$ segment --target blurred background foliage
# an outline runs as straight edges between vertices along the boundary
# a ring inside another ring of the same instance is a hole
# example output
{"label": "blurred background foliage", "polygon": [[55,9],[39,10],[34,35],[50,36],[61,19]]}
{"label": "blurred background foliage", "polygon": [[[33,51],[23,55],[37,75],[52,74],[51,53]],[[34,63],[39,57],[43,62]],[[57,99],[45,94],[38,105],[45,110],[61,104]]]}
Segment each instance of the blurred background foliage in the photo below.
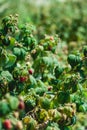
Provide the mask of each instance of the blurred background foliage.
{"label": "blurred background foliage", "polygon": [[44,0],[14,0],[16,1],[8,0],[0,0],[0,21],[1,21],[3,17],[10,14],[14,15],[15,13],[19,14],[19,21],[20,21],[19,25],[28,22],[33,23],[36,27],[36,33],[39,39],[43,37],[45,33],[46,34],[58,34],[62,40],[69,43],[71,41],[87,41],[87,4],[87,0],[49,0],[48,1]]}

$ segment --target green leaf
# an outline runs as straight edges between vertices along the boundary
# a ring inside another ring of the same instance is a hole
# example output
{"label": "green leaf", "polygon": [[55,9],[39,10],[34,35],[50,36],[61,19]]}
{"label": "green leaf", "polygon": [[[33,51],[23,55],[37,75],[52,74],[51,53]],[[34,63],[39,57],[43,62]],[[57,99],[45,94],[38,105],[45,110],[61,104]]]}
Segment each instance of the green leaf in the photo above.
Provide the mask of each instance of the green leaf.
{"label": "green leaf", "polygon": [[35,90],[36,94],[42,96],[43,96],[43,94],[47,91],[46,88],[37,87]]}
{"label": "green leaf", "polygon": [[25,58],[26,53],[25,49],[21,48],[21,54],[20,58],[23,59]]}
{"label": "green leaf", "polygon": [[21,54],[21,52],[20,48],[15,47],[13,50],[14,56],[15,54],[18,58]]}
{"label": "green leaf", "polygon": [[42,60],[45,65],[50,66],[53,64],[53,59],[50,57],[43,57]]}
{"label": "green leaf", "polygon": [[35,121],[33,118],[31,118],[27,127],[27,130],[35,130],[37,125],[36,119]]}
{"label": "green leaf", "polygon": [[46,130],[60,130],[57,123],[51,123],[51,124],[47,126]]}
{"label": "green leaf", "polygon": [[58,102],[62,104],[70,102],[70,95],[68,91],[66,92],[61,91],[61,92],[58,93]]}
{"label": "green leaf", "polygon": [[36,85],[37,83],[35,78],[31,75],[30,74],[29,79],[32,85]]}
{"label": "green leaf", "polygon": [[9,46],[6,46],[6,49],[12,49],[14,47],[15,43],[15,38],[11,37],[9,38],[10,42]]}
{"label": "green leaf", "polygon": [[38,80],[37,85],[37,89],[38,87],[42,89],[46,89],[46,85],[44,84],[45,83],[40,80]]}
{"label": "green leaf", "polygon": [[5,64],[5,68],[9,68],[9,67],[13,66],[16,61],[16,56],[11,54],[10,55],[9,53],[8,58],[9,59],[6,65]]}
{"label": "green leaf", "polygon": [[0,57],[0,67],[6,66],[5,65],[8,61],[8,57],[4,54],[3,53]]}
{"label": "green leaf", "polygon": [[17,109],[19,102],[17,98],[12,96],[9,96],[8,101],[11,108],[13,110]]}
{"label": "green leaf", "polygon": [[45,97],[41,98],[40,101],[41,107],[47,110],[50,108],[50,104],[51,102],[49,101],[51,100]]}
{"label": "green leaf", "polygon": [[13,80],[13,78],[11,74],[10,75],[9,71],[2,71],[0,75],[0,79],[4,79],[4,78],[9,82]]}
{"label": "green leaf", "polygon": [[4,115],[8,114],[8,113],[10,110],[9,106],[8,106],[7,102],[3,101],[4,102],[0,102],[0,116],[4,116]]}
{"label": "green leaf", "polygon": [[15,43],[15,38],[11,37],[10,40],[10,46],[8,47],[14,47]]}

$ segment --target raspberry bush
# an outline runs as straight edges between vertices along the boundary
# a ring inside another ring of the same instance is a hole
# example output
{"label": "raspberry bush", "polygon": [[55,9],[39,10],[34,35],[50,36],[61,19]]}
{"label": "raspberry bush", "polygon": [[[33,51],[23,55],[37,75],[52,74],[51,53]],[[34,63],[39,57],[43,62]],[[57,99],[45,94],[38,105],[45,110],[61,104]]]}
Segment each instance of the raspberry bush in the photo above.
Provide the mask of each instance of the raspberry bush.
{"label": "raspberry bush", "polygon": [[87,95],[86,88],[87,76],[86,78],[87,72],[87,46],[82,46],[82,49],[78,52],[72,52],[72,54],[65,55],[66,62],[60,61],[60,52],[58,52],[59,47],[61,43],[61,41],[57,35],[51,36],[45,35],[45,37],[38,42],[33,34],[34,28],[32,25],[27,24],[19,27],[18,24],[17,15],[13,16],[11,15],[6,17],[2,21],[2,27],[0,30],[0,129],[7,130],[9,129],[14,130],[53,130],[70,130],[77,121],[77,113],[81,112],[86,113],[87,111]]}

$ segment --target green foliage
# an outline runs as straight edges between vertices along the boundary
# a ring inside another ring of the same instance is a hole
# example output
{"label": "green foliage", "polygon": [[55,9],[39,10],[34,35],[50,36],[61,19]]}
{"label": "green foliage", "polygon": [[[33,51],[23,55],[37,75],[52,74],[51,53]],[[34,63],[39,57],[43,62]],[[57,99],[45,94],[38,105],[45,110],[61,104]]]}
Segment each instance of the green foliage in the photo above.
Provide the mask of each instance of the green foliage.
{"label": "green foliage", "polygon": [[79,65],[80,63],[81,65],[81,60],[80,56],[75,56],[74,54],[70,54],[68,57],[68,61],[72,68],[75,66]]}
{"label": "green foliage", "polygon": [[[61,43],[59,38],[57,35],[51,36],[46,35],[43,39],[38,42],[33,34],[33,26],[27,24],[23,27],[19,27],[17,23],[17,15],[15,16],[11,16],[4,18],[2,22],[3,24],[0,37],[1,42],[0,47],[1,52],[0,57],[0,100],[1,98],[0,104],[1,118],[2,126],[5,119],[10,119],[12,124],[12,129],[39,130],[49,130],[53,129],[55,130],[70,129],[72,125],[76,124],[76,116],[77,112],[87,112],[87,104],[86,106],[87,101],[86,86],[87,79],[86,74],[87,76],[86,57],[86,47],[83,47],[81,51],[77,52],[73,52],[67,56],[65,55],[66,62],[61,61],[60,56],[58,50]],[[21,121],[20,125],[17,124],[17,121]],[[16,115],[16,112],[18,112],[19,116]],[[7,93],[11,93],[8,96]],[[23,99],[20,97],[22,95]],[[15,124],[14,122],[15,119]],[[23,125],[22,123],[23,120]]]}

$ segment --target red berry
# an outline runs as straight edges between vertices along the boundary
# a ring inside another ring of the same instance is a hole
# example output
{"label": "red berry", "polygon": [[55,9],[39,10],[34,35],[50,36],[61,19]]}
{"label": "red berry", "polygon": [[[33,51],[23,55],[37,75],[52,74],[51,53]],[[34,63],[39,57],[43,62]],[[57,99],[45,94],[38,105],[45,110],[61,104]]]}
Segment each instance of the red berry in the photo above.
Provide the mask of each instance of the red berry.
{"label": "red berry", "polygon": [[20,77],[20,81],[22,82],[26,81],[26,77]]}
{"label": "red berry", "polygon": [[12,128],[11,121],[8,119],[6,119],[3,123],[3,124],[5,128],[5,129],[10,130]]}
{"label": "red berry", "polygon": [[48,91],[51,91],[52,90],[52,86],[49,86],[48,89]]}
{"label": "red berry", "polygon": [[19,104],[18,108],[22,110],[25,108],[25,105],[23,101],[20,101]]}
{"label": "red berry", "polygon": [[33,70],[31,69],[28,70],[29,74],[33,75],[31,74],[33,74]]}
{"label": "red berry", "polygon": [[53,36],[50,36],[50,40],[54,40]]}

